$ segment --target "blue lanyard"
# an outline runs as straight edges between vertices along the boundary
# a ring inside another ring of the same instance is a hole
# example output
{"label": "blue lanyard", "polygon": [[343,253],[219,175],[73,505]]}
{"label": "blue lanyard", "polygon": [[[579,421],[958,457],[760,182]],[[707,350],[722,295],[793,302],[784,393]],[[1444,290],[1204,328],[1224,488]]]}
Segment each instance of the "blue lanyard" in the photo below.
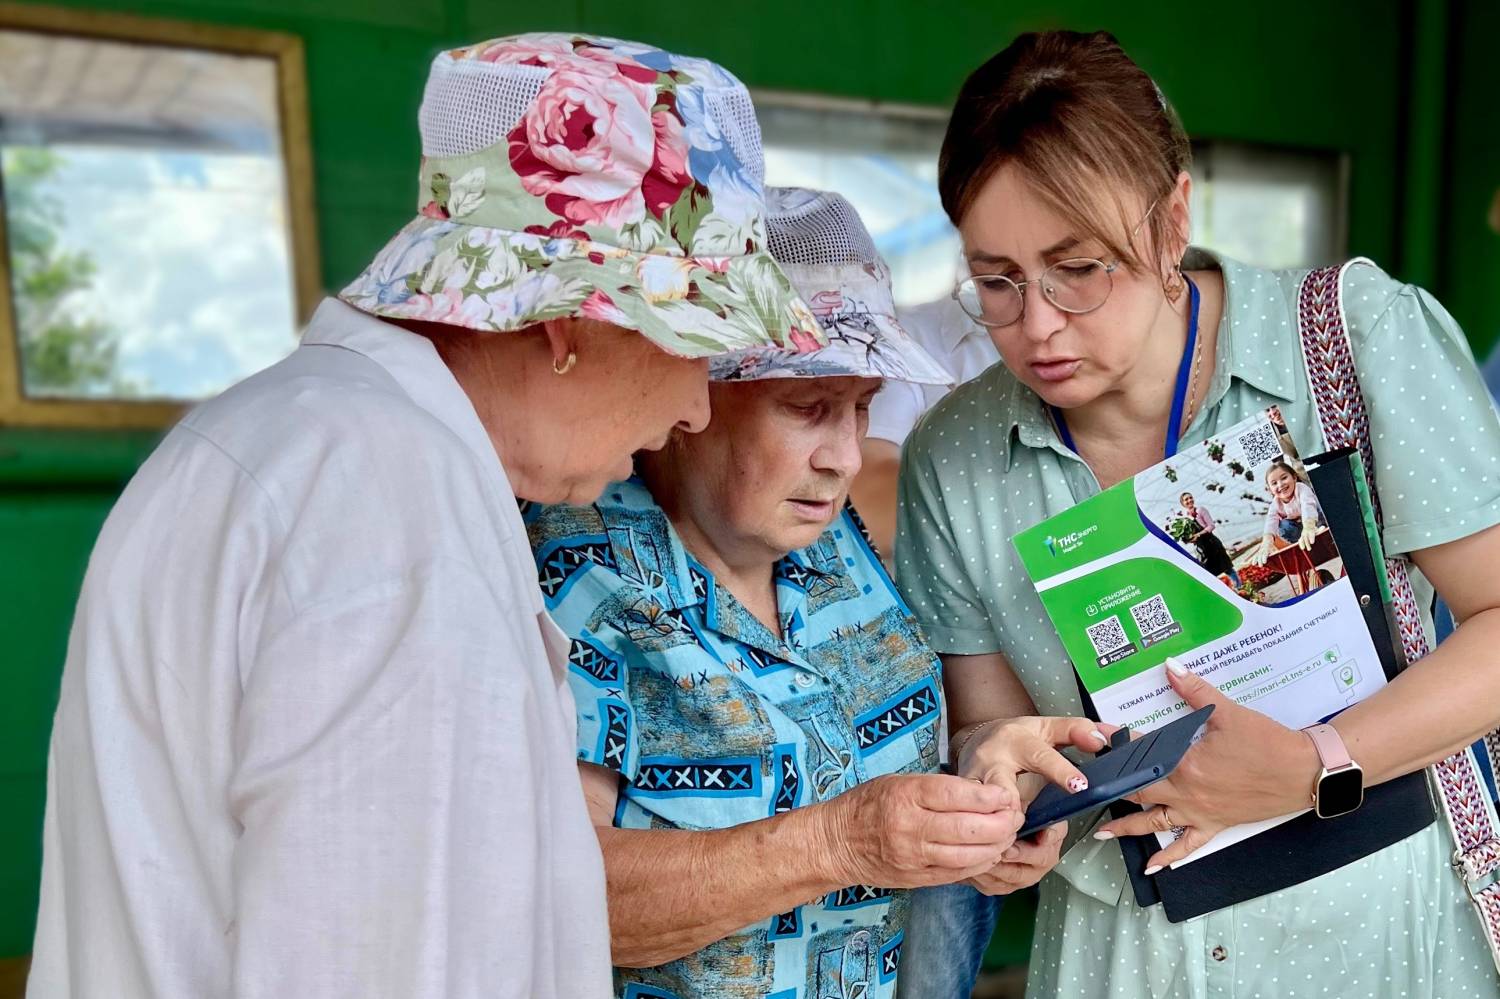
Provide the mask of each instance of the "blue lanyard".
{"label": "blue lanyard", "polygon": [[[1190,316],[1186,344],[1178,369],[1165,445],[1165,457],[1171,459],[1177,452],[1186,399],[1192,375],[1192,364],[1196,346],[1200,306],[1200,293],[1195,283],[1184,275],[1190,293]],[[1057,407],[1048,405],[1062,443],[1076,455],[1078,451],[1067,425],[1063,411]]]}

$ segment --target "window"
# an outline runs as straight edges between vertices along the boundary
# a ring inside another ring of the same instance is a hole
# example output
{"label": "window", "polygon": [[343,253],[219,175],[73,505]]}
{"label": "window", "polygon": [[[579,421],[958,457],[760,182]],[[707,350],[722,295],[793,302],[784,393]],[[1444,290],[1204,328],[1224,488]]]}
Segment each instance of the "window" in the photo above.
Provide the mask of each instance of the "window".
{"label": "window", "polygon": [[946,113],[934,109],[898,107],[787,94],[757,93],[754,98],[763,136],[767,184],[836,190],[854,205],[890,267],[896,304],[909,305],[945,297],[952,289],[960,264],[959,240],[940,205],[936,185],[938,151],[946,126]]}
{"label": "window", "polygon": [[1193,241],[1240,261],[1273,268],[1319,267],[1342,261],[1347,253],[1347,158],[1341,154],[1314,150],[1287,150],[1240,142],[1194,141]]}
{"label": "window", "polygon": [[[959,241],[941,208],[936,189],[937,158],[947,120],[946,110],[896,106],[766,91],[754,95],[764,140],[767,184],[832,189],[846,196],[855,206],[891,267],[897,304],[908,305],[947,296],[961,265]],[[1347,158],[1337,153],[1281,149],[1239,142],[1207,141],[1194,143],[1193,242],[1247,263],[1271,267],[1315,266],[1342,260],[1346,246]]]}
{"label": "window", "polygon": [[116,18],[73,20],[102,30],[85,34],[48,20],[53,12],[23,9],[0,17],[0,273],[7,294],[0,311],[0,422],[84,426],[151,426],[170,421],[183,403],[204,398],[284,356],[295,347],[300,315],[318,291],[299,42],[291,36]]}

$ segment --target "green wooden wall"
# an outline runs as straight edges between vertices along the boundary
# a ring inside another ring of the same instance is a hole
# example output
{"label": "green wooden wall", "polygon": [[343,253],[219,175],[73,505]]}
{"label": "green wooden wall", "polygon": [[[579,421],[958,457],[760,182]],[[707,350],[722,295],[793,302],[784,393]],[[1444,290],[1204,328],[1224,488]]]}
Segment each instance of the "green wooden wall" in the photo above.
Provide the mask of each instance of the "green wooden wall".
{"label": "green wooden wall", "polygon": [[[1158,79],[1195,135],[1344,150],[1352,156],[1351,248],[1404,275],[1408,264],[1448,302],[1480,346],[1500,335],[1494,280],[1500,270],[1500,239],[1483,227],[1483,212],[1500,178],[1500,152],[1486,39],[1500,38],[1500,7],[1478,0],[1443,3],[1330,0],[1228,5],[1127,4],[1114,0],[958,0],[944,4],[902,0],[758,0],[754,3],[662,4],[568,0],[485,2],[481,0],[94,0],[72,6],[289,31],[306,40],[320,237],[326,286],[339,288],[412,213],[417,149],[415,115],[428,60],[441,47],[522,30],[584,30],[635,38],[719,60],[754,86],[940,105],[949,101],[966,72],[1021,30],[1043,27],[1109,28]],[[33,932],[47,737],[73,603],[92,540],[119,489],[151,445],[152,436],[0,431],[0,810],[0,957],[27,953]]]}
{"label": "green wooden wall", "polygon": [[1500,107],[1495,80],[1496,41],[1500,38],[1500,4],[1492,0],[1467,0],[1454,6],[1448,36],[1450,41],[1440,67],[1447,75],[1447,100],[1433,112],[1442,116],[1447,136],[1442,156],[1444,168],[1436,181],[1439,191],[1437,274],[1426,282],[1462,324],[1481,359],[1500,344],[1500,236],[1486,222],[1490,204],[1500,190]]}

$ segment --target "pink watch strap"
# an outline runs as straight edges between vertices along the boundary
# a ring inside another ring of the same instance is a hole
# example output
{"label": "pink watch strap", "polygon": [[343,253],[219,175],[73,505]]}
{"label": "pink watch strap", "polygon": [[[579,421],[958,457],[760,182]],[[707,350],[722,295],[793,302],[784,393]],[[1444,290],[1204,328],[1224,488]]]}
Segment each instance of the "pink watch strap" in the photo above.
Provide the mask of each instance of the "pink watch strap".
{"label": "pink watch strap", "polygon": [[1323,768],[1328,771],[1334,771],[1350,766],[1353,762],[1341,737],[1335,728],[1330,725],[1321,723],[1306,727],[1302,731],[1309,736],[1322,762]]}

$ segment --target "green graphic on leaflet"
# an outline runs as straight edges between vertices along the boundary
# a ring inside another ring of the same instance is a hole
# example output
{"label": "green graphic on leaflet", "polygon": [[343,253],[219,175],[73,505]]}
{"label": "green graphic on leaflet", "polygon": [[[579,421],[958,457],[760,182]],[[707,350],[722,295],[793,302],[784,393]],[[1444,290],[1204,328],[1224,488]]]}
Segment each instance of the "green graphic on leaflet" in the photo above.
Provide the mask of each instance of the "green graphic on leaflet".
{"label": "green graphic on leaflet", "polygon": [[1074,507],[1016,535],[1013,543],[1031,579],[1040,581],[1083,566],[1106,555],[1126,549],[1146,537],[1147,532],[1139,517],[1132,480],[1125,480],[1086,503]]}
{"label": "green graphic on leaflet", "polygon": [[[1165,558],[1134,557],[1104,565],[1068,581],[1041,590],[1041,598],[1086,688],[1092,694],[1150,670],[1159,670],[1168,656],[1179,655],[1234,633],[1244,624],[1244,616],[1223,588],[1208,587]],[[1111,618],[1123,633],[1110,654],[1098,655],[1087,629],[1101,627],[1116,634]],[[1151,610],[1160,603],[1171,609],[1172,623],[1150,631]]]}
{"label": "green graphic on leaflet", "polygon": [[[1251,708],[1291,729],[1301,729],[1379,691],[1386,678],[1323,507],[1280,411],[1271,406],[1015,536],[1013,543],[1100,720],[1145,732],[1157,729],[1190,710],[1171,683],[1163,664],[1169,656],[1234,702]],[[1195,851],[1190,861],[1293,817],[1289,815],[1223,830]],[[1380,555],[1373,532],[1371,551]]]}

